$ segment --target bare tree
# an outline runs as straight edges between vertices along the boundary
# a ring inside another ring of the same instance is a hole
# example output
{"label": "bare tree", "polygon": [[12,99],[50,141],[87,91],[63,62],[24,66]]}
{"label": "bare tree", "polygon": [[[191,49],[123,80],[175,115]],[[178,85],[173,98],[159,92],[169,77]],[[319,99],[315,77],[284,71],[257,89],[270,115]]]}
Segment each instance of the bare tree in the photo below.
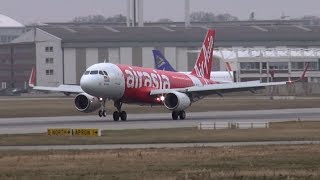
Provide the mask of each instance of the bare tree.
{"label": "bare tree", "polygon": [[237,17],[233,16],[232,15],[228,13],[215,15],[215,14],[210,12],[198,11],[199,12],[195,12],[191,13],[190,17],[190,21],[193,22],[206,22],[223,21],[237,21],[238,19]]}
{"label": "bare tree", "polygon": [[164,23],[168,23],[173,22],[171,19],[167,18],[163,18],[156,21],[157,22]]}
{"label": "bare tree", "polygon": [[105,21],[105,22],[112,23],[121,23],[126,22],[126,16],[125,16],[121,14],[117,14],[119,15],[115,15],[111,17],[108,17]]}
{"label": "bare tree", "polygon": [[313,25],[320,25],[320,17],[316,16],[312,16],[308,15],[309,16],[304,16],[301,18],[297,18],[300,20],[308,20],[310,24],[311,23]]}
{"label": "bare tree", "polygon": [[104,16],[100,15],[91,15],[87,16],[77,17],[72,20],[72,22],[79,23],[119,23],[126,22],[126,17],[121,14],[117,14],[119,15],[116,15],[106,18]]}

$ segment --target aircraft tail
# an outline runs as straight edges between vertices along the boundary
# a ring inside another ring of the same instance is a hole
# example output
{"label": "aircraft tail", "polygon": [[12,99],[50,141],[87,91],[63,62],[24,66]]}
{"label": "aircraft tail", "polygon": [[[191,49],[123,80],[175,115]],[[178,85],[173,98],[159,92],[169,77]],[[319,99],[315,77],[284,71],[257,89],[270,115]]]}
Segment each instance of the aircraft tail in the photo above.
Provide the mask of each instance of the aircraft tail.
{"label": "aircraft tail", "polygon": [[208,79],[210,79],[210,76],[213,58],[212,59],[214,46],[215,30],[211,29],[209,29],[204,40],[200,53],[193,70],[192,70],[191,74]]}
{"label": "aircraft tail", "polygon": [[152,50],[154,56],[155,68],[155,69],[160,70],[171,71],[176,72],[176,70],[172,67],[168,61],[164,56],[159,50]]}
{"label": "aircraft tail", "polygon": [[29,82],[29,87],[34,87],[35,85],[35,76],[36,78],[35,72],[35,68],[33,67],[31,71],[30,78],[29,76],[29,80],[28,84]]}

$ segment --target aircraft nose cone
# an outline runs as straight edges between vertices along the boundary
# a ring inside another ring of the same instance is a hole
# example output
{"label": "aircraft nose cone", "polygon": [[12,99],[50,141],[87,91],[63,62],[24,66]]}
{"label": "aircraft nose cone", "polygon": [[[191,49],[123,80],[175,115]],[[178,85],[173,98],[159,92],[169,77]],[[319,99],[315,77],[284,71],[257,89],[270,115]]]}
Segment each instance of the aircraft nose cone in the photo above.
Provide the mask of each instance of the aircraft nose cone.
{"label": "aircraft nose cone", "polygon": [[98,80],[94,76],[88,75],[83,75],[80,80],[80,85],[83,91],[91,95],[94,95],[95,93],[95,91],[99,84]]}

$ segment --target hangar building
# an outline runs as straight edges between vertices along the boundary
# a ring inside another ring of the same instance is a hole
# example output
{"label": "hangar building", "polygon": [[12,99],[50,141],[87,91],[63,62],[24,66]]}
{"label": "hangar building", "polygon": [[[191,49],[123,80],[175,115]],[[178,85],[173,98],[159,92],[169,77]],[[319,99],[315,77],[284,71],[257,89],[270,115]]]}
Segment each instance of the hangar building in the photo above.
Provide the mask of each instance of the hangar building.
{"label": "hangar building", "polygon": [[[208,24],[196,24],[186,28],[178,25],[149,24],[144,27],[128,27],[116,25],[100,24],[86,24],[56,23],[33,27],[9,44],[13,48],[22,44],[26,46],[25,52],[30,55],[28,59],[33,59],[36,67],[37,85],[54,86],[61,84],[78,84],[81,76],[86,67],[98,62],[109,62],[148,67],[154,67],[152,49],[156,48],[163,52],[174,68],[180,71],[187,71],[193,68],[197,56],[196,52],[201,46],[204,36],[208,28],[216,28],[216,50],[215,55],[233,63],[233,67],[237,74],[238,80],[249,80],[260,79],[264,81],[269,81],[268,75],[273,67],[276,71],[274,80],[280,80],[286,77],[298,77],[302,72],[305,62],[312,62],[312,71],[307,74],[309,81],[318,82],[320,77],[318,48],[320,50],[320,26],[304,25],[300,22],[292,21],[260,21],[258,22],[247,22]],[[294,52],[290,54],[268,56],[263,55],[272,49],[312,49],[314,53],[309,56],[305,53],[301,56],[294,56]],[[225,70],[224,63],[214,60],[216,70]],[[227,58],[227,51],[232,51],[231,55],[235,58]],[[241,55],[241,51],[248,51],[246,55]],[[259,55],[254,55],[258,50],[260,51]],[[272,62],[282,62],[276,65]]]}

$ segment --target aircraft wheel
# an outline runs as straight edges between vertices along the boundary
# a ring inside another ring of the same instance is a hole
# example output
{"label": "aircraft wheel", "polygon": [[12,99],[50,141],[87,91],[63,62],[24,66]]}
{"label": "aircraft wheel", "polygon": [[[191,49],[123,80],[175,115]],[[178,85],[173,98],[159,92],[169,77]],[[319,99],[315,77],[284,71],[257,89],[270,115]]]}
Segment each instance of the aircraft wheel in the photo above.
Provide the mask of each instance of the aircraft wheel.
{"label": "aircraft wheel", "polygon": [[101,110],[100,109],[98,113],[99,117],[103,117],[101,116],[103,115]]}
{"label": "aircraft wheel", "polygon": [[114,121],[118,121],[119,119],[119,112],[118,111],[114,111],[113,115],[113,119]]}
{"label": "aircraft wheel", "polygon": [[106,117],[106,110],[103,110],[102,112],[102,116]]}
{"label": "aircraft wheel", "polygon": [[127,115],[126,111],[121,111],[120,113],[120,117],[122,121],[126,121],[127,119]]}
{"label": "aircraft wheel", "polygon": [[172,113],[172,118],[173,120],[177,120],[179,115],[178,112],[174,111]]}
{"label": "aircraft wheel", "polygon": [[182,120],[186,118],[186,114],[185,111],[180,111],[179,116],[181,120]]}

